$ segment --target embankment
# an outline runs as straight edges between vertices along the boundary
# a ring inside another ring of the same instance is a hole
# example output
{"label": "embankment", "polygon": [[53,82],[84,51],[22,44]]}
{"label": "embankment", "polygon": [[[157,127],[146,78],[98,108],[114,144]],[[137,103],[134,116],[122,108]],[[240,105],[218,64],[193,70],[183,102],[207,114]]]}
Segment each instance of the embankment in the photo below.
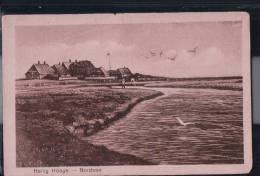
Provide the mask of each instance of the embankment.
{"label": "embankment", "polygon": [[[107,127],[117,120],[121,118],[131,110],[134,106],[140,102],[160,95],[160,93],[152,90],[132,89],[114,89],[103,87],[72,87],[61,85],[55,85],[46,87],[28,87],[24,90],[21,86],[16,86],[16,161],[17,167],[43,167],[66,166],[88,166],[111,165],[143,165],[156,164],[128,154],[123,154],[112,151],[102,146],[96,146],[80,139],[79,136],[93,134],[99,130]],[[67,127],[72,124],[76,127],[73,132],[69,132]]]}
{"label": "embankment", "polygon": [[111,114],[111,115],[104,117],[104,119],[95,119],[83,122],[82,123],[74,122],[66,126],[66,128],[69,132],[75,136],[80,137],[84,137],[92,135],[108,127],[113,123],[118,120],[122,118],[126,115],[139,103],[143,101],[155,98],[164,94],[161,92],[155,92],[152,94],[144,97],[140,97],[132,99],[129,103],[119,108],[120,109],[116,111]]}

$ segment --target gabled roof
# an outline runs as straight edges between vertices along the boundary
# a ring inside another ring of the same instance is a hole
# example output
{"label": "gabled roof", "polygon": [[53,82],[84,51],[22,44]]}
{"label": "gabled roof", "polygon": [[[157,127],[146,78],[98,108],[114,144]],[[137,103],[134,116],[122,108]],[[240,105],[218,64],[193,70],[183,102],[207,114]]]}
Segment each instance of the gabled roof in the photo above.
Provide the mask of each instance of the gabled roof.
{"label": "gabled roof", "polygon": [[40,75],[41,74],[47,74],[45,75],[50,74],[54,74],[54,70],[47,64],[33,64],[33,65]]}
{"label": "gabled roof", "polygon": [[90,69],[94,71],[95,70],[95,66],[93,65],[91,61],[86,60],[82,60],[80,61],[74,62],[69,66],[75,68],[79,68]]}
{"label": "gabled roof", "polygon": [[117,69],[120,74],[123,75],[132,75],[132,74],[129,68],[125,67]]}
{"label": "gabled roof", "polygon": [[93,67],[94,69],[94,66],[91,61],[87,60],[83,60],[75,62],[72,64],[85,66]]}
{"label": "gabled roof", "polygon": [[63,62],[64,67],[68,70],[69,70],[69,66],[74,62]]}
{"label": "gabled roof", "polygon": [[109,72],[103,67],[98,67],[100,68],[95,68],[104,74],[104,76],[109,76]]}
{"label": "gabled roof", "polygon": [[68,70],[62,65],[60,64],[56,64],[52,66],[54,67],[53,68],[55,72],[55,74],[62,75],[67,75],[68,74]]}

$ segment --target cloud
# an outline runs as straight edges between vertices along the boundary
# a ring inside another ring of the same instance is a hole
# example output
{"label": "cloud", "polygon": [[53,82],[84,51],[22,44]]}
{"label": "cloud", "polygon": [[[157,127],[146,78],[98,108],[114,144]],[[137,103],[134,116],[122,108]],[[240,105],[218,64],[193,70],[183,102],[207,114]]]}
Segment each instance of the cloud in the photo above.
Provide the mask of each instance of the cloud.
{"label": "cloud", "polygon": [[[137,72],[144,72],[147,74],[151,74],[158,73],[163,76],[176,77],[199,77],[207,75],[208,76],[226,76],[241,75],[240,62],[233,62],[233,68],[230,70],[230,63],[232,63],[229,59],[229,57],[224,55],[222,51],[218,48],[214,46],[209,47],[200,49],[195,53],[188,52],[188,50],[184,49],[178,52],[173,49],[166,51],[165,52],[166,57],[162,58],[158,57],[154,57],[153,59],[144,60],[140,60],[136,66]],[[171,57],[177,54],[177,58],[173,61],[166,58],[169,56]]]}
{"label": "cloud", "polygon": [[[83,25],[53,26],[33,26],[28,27],[20,26],[16,28],[16,65],[17,75],[23,76],[29,67],[38,60],[44,60],[51,65],[62,61],[79,59],[90,60],[97,67],[102,66],[108,68],[108,61],[107,52],[111,53],[110,58],[111,64],[113,69],[124,66],[128,67],[135,72],[175,77],[214,76],[233,75],[237,75],[241,74],[241,24],[234,24],[217,22],[211,23],[201,23],[197,23],[133,24],[105,24],[91,25],[87,24]],[[200,46],[196,53],[187,52],[195,46]],[[156,51],[156,56],[151,56],[150,51]],[[168,58],[173,58],[177,55],[174,61]]]}

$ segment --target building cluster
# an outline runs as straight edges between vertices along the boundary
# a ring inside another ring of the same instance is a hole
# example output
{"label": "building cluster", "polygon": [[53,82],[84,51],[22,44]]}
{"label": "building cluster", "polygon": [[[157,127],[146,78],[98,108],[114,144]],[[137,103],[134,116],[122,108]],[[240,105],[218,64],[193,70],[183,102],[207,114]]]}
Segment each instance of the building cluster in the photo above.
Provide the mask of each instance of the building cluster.
{"label": "building cluster", "polygon": [[75,60],[73,63],[70,59],[68,62],[64,62],[56,64],[52,66],[50,66],[44,61],[42,64],[39,60],[38,63],[32,65],[26,73],[25,72],[26,79],[55,79],[59,80],[72,79],[76,79],[101,78],[120,79],[124,78],[126,79],[130,79],[134,76],[133,75],[129,68],[125,67],[116,69],[117,70],[106,70],[105,68],[101,67],[96,68],[92,63],[91,61],[85,60],[79,61]]}

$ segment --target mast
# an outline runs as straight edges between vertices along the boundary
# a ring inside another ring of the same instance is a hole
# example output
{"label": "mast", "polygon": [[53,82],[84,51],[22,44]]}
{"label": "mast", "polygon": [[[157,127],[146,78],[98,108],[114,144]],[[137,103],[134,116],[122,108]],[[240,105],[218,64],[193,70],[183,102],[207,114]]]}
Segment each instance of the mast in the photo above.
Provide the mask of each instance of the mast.
{"label": "mast", "polygon": [[109,66],[109,70],[111,70],[111,65],[110,56],[110,52],[107,52],[108,62]]}

